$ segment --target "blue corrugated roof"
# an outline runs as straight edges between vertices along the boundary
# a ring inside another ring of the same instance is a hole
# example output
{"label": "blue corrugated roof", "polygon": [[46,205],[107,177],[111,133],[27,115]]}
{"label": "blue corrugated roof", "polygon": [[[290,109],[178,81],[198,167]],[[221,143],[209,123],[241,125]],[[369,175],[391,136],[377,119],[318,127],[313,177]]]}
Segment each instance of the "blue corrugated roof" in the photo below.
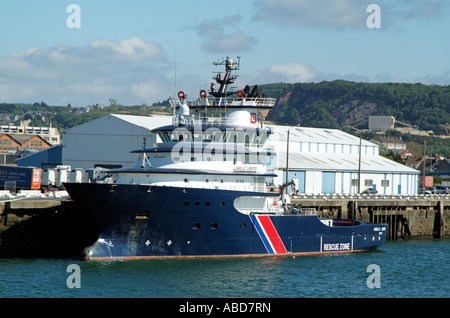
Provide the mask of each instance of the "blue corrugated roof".
{"label": "blue corrugated roof", "polygon": [[16,160],[18,166],[29,166],[41,168],[46,168],[42,166],[54,165],[58,165],[62,164],[62,146],[61,144],[46,149],[36,153],[20,158]]}

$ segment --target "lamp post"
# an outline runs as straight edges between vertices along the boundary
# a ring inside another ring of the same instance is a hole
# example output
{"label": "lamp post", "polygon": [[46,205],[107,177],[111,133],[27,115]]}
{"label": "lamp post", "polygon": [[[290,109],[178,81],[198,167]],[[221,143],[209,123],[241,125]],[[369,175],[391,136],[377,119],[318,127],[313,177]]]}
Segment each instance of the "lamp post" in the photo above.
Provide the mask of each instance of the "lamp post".
{"label": "lamp post", "polygon": [[361,156],[362,148],[361,150],[362,144],[362,142],[361,133],[359,137],[360,138],[359,147],[359,158],[358,175],[358,194],[362,193],[361,192]]}
{"label": "lamp post", "polygon": [[[288,130],[287,133],[287,137],[286,154],[286,163],[285,182],[287,185],[288,181],[288,175],[289,167],[288,169],[289,163],[289,143],[290,133],[290,129],[298,127],[299,125],[295,126],[291,126]],[[287,195],[288,191],[288,186],[286,186],[285,188],[285,192]]]}
{"label": "lamp post", "polygon": [[[422,162],[423,168],[422,187],[422,194],[425,194],[425,182],[426,164],[426,139],[424,139],[424,145],[423,158]],[[419,183],[420,185],[420,182]]]}

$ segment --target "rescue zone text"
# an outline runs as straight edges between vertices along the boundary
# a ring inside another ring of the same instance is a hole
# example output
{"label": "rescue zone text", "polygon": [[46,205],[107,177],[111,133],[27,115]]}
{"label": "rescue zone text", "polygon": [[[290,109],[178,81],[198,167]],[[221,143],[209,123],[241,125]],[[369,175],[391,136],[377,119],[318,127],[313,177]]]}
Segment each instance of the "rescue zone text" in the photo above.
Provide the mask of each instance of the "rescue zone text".
{"label": "rescue zone text", "polygon": [[323,246],[323,250],[326,251],[335,251],[346,250],[350,250],[351,248],[351,247],[350,243],[334,243],[332,244],[324,244]]}

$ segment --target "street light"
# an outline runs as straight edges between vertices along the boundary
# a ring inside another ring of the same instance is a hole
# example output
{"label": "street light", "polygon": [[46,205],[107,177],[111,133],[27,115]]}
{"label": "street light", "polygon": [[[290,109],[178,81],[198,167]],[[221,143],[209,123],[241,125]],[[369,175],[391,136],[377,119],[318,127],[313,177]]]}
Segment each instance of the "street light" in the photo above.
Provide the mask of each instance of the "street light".
{"label": "street light", "polygon": [[[288,181],[288,172],[289,152],[289,145],[290,129],[295,128],[301,126],[299,125],[295,125],[297,126],[292,126],[288,129],[287,133],[287,137],[286,154],[286,163],[285,182],[287,185]],[[285,188],[285,192],[287,195],[288,191],[288,186],[286,186]]]}

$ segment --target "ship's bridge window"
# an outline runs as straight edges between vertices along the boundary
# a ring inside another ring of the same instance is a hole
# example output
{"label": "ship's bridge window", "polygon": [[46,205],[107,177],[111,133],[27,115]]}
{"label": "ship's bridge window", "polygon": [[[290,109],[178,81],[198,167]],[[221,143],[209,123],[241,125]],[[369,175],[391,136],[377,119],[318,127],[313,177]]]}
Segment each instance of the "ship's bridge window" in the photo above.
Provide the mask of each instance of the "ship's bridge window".
{"label": "ship's bridge window", "polygon": [[193,133],[193,136],[194,142],[199,141],[203,140],[202,139],[202,134],[200,133]]}
{"label": "ship's bridge window", "polygon": [[259,144],[264,144],[266,141],[268,137],[268,134],[267,133],[263,133],[261,134],[258,132],[256,136],[256,143]]}
{"label": "ship's bridge window", "polygon": [[214,139],[214,134],[209,133],[205,132],[203,137],[203,141],[206,142],[212,142]]}
{"label": "ship's bridge window", "polygon": [[222,137],[222,133],[220,130],[212,128],[208,128],[203,134],[203,141],[206,142],[220,141]]}
{"label": "ship's bridge window", "polygon": [[250,145],[255,146],[253,145],[258,145],[260,143],[260,139],[259,130],[257,133],[253,133],[247,134],[245,138],[245,142],[246,146]]}
{"label": "ship's bridge window", "polygon": [[170,140],[170,136],[169,132],[158,132],[158,134],[160,138],[163,142],[169,142]]}
{"label": "ship's bridge window", "polygon": [[245,135],[245,146],[249,146],[250,142],[250,137],[247,133],[247,135]]}

